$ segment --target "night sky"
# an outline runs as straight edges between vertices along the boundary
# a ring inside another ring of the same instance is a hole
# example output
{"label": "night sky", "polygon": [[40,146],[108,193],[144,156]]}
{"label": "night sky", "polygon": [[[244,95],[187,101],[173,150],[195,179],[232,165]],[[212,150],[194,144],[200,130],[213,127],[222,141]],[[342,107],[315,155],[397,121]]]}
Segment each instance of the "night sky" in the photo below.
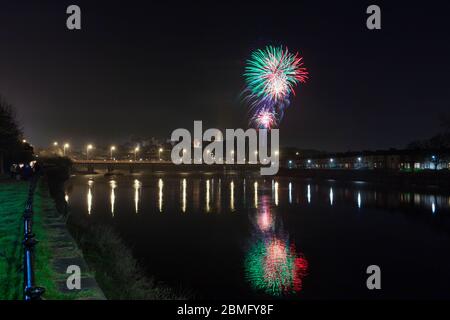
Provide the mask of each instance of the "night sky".
{"label": "night sky", "polygon": [[[450,112],[450,48],[449,5],[444,2],[398,2],[334,1],[256,2],[244,4],[230,1],[211,1],[194,4],[170,2],[127,1],[0,1],[0,93],[15,106],[27,139],[36,146],[47,146],[53,141],[67,141],[78,148],[88,142],[96,144],[120,142],[132,136],[168,138],[174,129],[182,127],[192,129],[194,120],[203,120],[205,128],[238,128],[247,126],[247,109],[240,101],[240,93],[244,87],[243,74],[245,61],[253,50],[268,45],[285,45],[292,51],[300,51],[310,74],[310,80],[298,89],[280,127],[281,145],[333,151],[403,147],[412,140],[430,137],[439,130],[439,116],[444,112]],[[66,27],[66,7],[71,4],[80,5],[82,12],[82,31],[69,31]],[[379,4],[382,11],[382,30],[371,31],[366,28],[366,9],[369,4]]]}

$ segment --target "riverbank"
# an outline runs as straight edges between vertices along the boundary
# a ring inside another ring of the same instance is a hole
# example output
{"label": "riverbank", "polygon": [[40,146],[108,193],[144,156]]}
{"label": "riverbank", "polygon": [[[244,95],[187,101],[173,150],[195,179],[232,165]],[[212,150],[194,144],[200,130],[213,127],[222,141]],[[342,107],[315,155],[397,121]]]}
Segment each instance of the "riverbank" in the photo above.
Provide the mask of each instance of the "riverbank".
{"label": "riverbank", "polygon": [[81,248],[90,268],[95,270],[96,279],[108,299],[117,300],[174,300],[187,299],[190,295],[180,289],[175,290],[160,282],[153,278],[146,275],[134,257],[131,250],[124,244],[122,240],[112,228],[106,226],[96,225],[89,225],[80,220],[69,217],[68,224],[68,228]]}
{"label": "riverbank", "polygon": [[185,299],[192,296],[181,289],[174,290],[150,276],[146,275],[133,256],[132,251],[123,242],[119,235],[110,227],[96,224],[92,224],[78,215],[72,214],[64,196],[64,181],[68,179],[68,168],[60,165],[46,167],[46,177],[50,194],[60,215],[65,220],[67,228],[81,250],[89,268],[95,272],[95,278],[107,299],[117,300],[121,299],[134,300],[140,299],[157,300],[164,300]]}
{"label": "riverbank", "polygon": [[[34,197],[33,231],[38,241],[35,253],[35,284],[45,288],[45,292],[42,298],[52,300],[63,299],[67,300],[78,299],[102,299],[103,295],[90,274],[86,269],[82,274],[82,289],[73,291],[67,289],[66,282],[68,276],[64,262],[66,258],[73,258],[73,261],[83,264],[83,259],[81,253],[59,220],[45,184],[40,181]],[[22,270],[23,256],[22,242],[23,236],[23,222],[22,217],[28,192],[29,183],[25,181],[15,181],[4,179],[0,184],[0,201],[1,205],[0,222],[0,299],[11,300],[21,300],[23,293],[23,274]]]}

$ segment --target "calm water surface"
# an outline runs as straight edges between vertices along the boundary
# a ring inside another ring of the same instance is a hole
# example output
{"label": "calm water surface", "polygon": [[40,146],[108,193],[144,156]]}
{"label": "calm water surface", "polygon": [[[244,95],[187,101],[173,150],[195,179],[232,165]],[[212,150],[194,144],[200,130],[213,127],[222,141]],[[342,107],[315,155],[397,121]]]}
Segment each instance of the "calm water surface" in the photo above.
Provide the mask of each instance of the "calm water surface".
{"label": "calm water surface", "polygon": [[[135,175],[114,177],[94,176],[73,176],[67,186],[66,197],[72,213],[92,222],[110,225],[119,232],[148,273],[172,286],[190,289],[199,298],[277,298],[300,299],[325,298],[450,298],[450,195],[430,191],[422,193],[389,189],[360,182],[344,183],[333,181],[300,180],[285,178],[266,179],[251,177],[205,175],[201,176]],[[366,268],[373,264],[380,266],[382,289],[375,292],[366,289]]]}

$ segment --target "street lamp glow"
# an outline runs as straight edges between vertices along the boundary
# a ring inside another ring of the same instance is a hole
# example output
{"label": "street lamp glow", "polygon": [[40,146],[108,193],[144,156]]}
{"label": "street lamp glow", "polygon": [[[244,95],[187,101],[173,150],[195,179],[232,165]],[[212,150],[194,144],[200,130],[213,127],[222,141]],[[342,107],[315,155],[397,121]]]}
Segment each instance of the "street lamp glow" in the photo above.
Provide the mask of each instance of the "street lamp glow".
{"label": "street lamp glow", "polygon": [[334,159],[332,158],[330,158],[330,162],[333,163],[334,161]]}
{"label": "street lamp glow", "polygon": [[54,147],[55,146],[58,146],[58,142],[54,141],[56,142],[53,142]]}
{"label": "street lamp glow", "polygon": [[161,156],[161,152],[163,152],[163,148],[159,148],[158,153],[160,162],[161,160],[162,162]]}
{"label": "street lamp glow", "polygon": [[361,162],[362,160],[362,158],[360,157],[358,157],[358,161]]}
{"label": "street lamp glow", "polygon": [[139,152],[140,148],[138,147],[137,146],[134,150],[134,159],[136,162],[137,152]]}
{"label": "street lamp glow", "polygon": [[90,151],[93,147],[92,144],[88,144],[90,145],[87,145],[86,150],[86,159],[89,160],[89,149]]}
{"label": "street lamp glow", "polygon": [[66,156],[66,149],[70,147],[68,143],[65,143],[63,146],[63,155]]}
{"label": "street lamp glow", "polygon": [[113,151],[117,150],[116,149],[116,147],[115,146],[111,146],[110,151],[111,160],[113,160]]}
{"label": "street lamp glow", "polygon": [[311,164],[311,159],[309,159],[307,160],[308,164]]}

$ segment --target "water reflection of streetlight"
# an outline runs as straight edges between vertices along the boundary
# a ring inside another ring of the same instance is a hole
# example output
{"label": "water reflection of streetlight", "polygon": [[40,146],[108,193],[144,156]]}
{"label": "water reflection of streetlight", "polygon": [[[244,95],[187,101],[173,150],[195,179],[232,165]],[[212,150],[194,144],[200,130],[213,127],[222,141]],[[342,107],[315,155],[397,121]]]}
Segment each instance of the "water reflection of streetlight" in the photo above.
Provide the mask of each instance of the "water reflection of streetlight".
{"label": "water reflection of streetlight", "polygon": [[358,204],[358,208],[361,208],[361,194],[362,193],[358,192],[357,200]]}
{"label": "water reflection of streetlight", "polygon": [[234,211],[235,210],[234,203],[234,183],[232,180],[230,183],[230,205],[231,211]]}
{"label": "water reflection of streetlight", "polygon": [[159,196],[158,201],[159,207],[159,211],[162,212],[163,200],[163,180],[160,178],[158,181]]}
{"label": "water reflection of streetlight", "polygon": [[289,204],[292,204],[292,184],[293,183],[289,182],[289,188],[288,186],[289,192]]}
{"label": "water reflection of streetlight", "polygon": [[135,208],[135,212],[138,213],[139,209],[139,198],[140,194],[141,184],[139,180],[135,179],[134,182],[135,195],[134,196]]}
{"label": "water reflection of streetlight", "polygon": [[308,183],[307,190],[307,195],[308,203],[311,203],[311,189],[309,184]]}
{"label": "water reflection of streetlight", "polygon": [[277,207],[279,203],[278,190],[278,182],[275,182],[275,186],[274,184],[275,190],[275,204]]}
{"label": "water reflection of streetlight", "polygon": [[186,186],[187,182],[186,184],[186,179],[183,179],[182,182],[182,212],[186,212]]}
{"label": "water reflection of streetlight", "polygon": [[92,194],[92,190],[93,180],[89,180],[88,182],[88,186],[87,203],[88,212],[89,216],[91,214],[92,204],[93,195]]}
{"label": "water reflection of streetlight", "polygon": [[110,183],[111,192],[110,196],[111,208],[112,217],[114,217],[115,199],[115,189],[117,186],[116,182],[115,180],[111,180]]}
{"label": "water reflection of streetlight", "polygon": [[243,204],[245,208],[246,205],[246,180],[244,177],[243,182]]}
{"label": "water reflection of streetlight", "polygon": [[257,208],[258,206],[258,183],[256,180],[254,183],[254,207]]}
{"label": "water reflection of streetlight", "polygon": [[330,202],[331,207],[333,204],[334,197],[333,190],[331,187],[330,190],[329,196]]}
{"label": "water reflection of streetlight", "polygon": [[208,180],[210,179],[206,180],[206,211],[209,212],[210,210],[210,180]]}

